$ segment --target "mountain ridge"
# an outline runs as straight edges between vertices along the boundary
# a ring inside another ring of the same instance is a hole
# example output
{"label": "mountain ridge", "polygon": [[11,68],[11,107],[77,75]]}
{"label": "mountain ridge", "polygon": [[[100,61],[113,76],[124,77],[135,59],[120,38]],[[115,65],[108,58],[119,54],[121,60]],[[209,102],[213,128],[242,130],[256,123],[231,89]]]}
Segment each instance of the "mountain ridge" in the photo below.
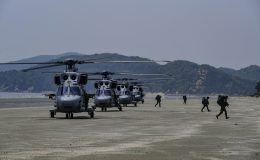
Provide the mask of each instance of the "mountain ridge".
{"label": "mountain ridge", "polygon": [[[192,94],[219,94],[221,93],[237,95],[244,95],[254,93],[254,89],[257,76],[255,79],[247,78],[244,76],[239,76],[239,72],[235,70],[231,70],[232,72],[227,72],[227,69],[223,68],[216,68],[207,64],[200,65],[186,60],[178,60],[162,65],[157,63],[117,64],[110,64],[106,63],[96,64],[88,64],[78,65],[79,71],[82,72],[93,72],[106,70],[114,72],[118,72],[127,71],[133,73],[160,73],[173,75],[175,79],[164,81],[156,81],[155,84],[147,84],[147,91],[153,92],[157,92],[159,91],[169,93]],[[42,70],[25,73],[18,71],[4,71],[0,72],[0,91],[20,91],[39,92],[49,90],[55,90],[55,86],[52,81],[53,78],[51,74],[44,75],[40,73],[51,69],[43,69]],[[58,60],[62,60],[70,57],[81,60],[92,59],[107,58],[107,60],[150,60],[146,58],[135,56],[126,56],[115,53],[104,53],[102,54],[94,54],[90,55],[78,54],[67,55],[53,58],[49,61]],[[246,75],[251,75],[255,72],[260,74],[257,70],[259,66],[254,66],[256,67],[245,68],[242,73]],[[63,71],[64,67],[56,67],[51,70],[60,71]],[[88,84],[87,88],[92,88]]]}

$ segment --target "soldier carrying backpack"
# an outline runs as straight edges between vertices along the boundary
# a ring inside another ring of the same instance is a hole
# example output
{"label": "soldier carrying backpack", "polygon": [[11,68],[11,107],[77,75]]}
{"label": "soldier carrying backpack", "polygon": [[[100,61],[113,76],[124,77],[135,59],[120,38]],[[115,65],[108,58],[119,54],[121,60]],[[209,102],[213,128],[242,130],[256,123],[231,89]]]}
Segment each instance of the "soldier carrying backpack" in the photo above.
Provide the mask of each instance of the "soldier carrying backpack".
{"label": "soldier carrying backpack", "polygon": [[203,109],[202,107],[201,112],[203,112],[203,110],[206,106],[209,113],[210,112],[209,107],[208,109],[209,101],[209,97],[205,98],[204,96],[202,99]]}
{"label": "soldier carrying backpack", "polygon": [[161,107],[161,96],[159,95],[158,94],[155,98],[157,102],[155,105],[155,108],[159,103],[159,107]]}
{"label": "soldier carrying backpack", "polygon": [[228,97],[229,96],[225,96],[219,95],[218,98],[217,103],[221,108],[220,113],[217,115],[216,116],[217,120],[219,116],[224,112],[225,112],[225,118],[227,119],[231,118],[227,116],[226,106],[227,108],[229,105],[227,101]]}

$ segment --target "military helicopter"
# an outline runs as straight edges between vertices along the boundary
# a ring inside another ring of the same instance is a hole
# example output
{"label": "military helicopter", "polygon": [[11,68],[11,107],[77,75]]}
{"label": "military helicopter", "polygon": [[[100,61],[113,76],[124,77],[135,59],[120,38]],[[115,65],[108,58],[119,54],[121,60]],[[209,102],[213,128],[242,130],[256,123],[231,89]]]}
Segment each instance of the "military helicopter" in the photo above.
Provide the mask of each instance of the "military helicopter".
{"label": "military helicopter", "polygon": [[[129,75],[140,76],[167,76],[171,78],[147,78],[149,79],[141,78],[138,79],[134,78],[125,78],[117,79],[115,80],[120,81],[117,86],[118,100],[119,104],[121,104],[125,107],[129,104],[134,104],[134,106],[137,106],[137,103],[140,102],[144,103],[144,99],[145,93],[144,95],[143,88],[144,84],[150,83],[151,81],[158,80],[167,80],[172,78],[172,75],[162,74],[133,74],[129,73]],[[143,80],[141,81],[136,81],[138,80]]]}
{"label": "military helicopter", "polygon": [[118,108],[119,111],[122,111],[122,107],[121,106],[118,102],[117,96],[115,90],[117,85],[117,81],[112,79],[109,75],[120,74],[122,73],[107,72],[109,71],[104,71],[102,72],[89,73],[92,75],[102,75],[102,79],[95,82],[94,85],[96,89],[96,92],[94,98],[94,104],[93,108],[101,108],[101,111],[107,111],[107,108],[115,107]]}
{"label": "military helicopter", "polygon": [[[73,113],[87,112],[91,118],[94,118],[94,109],[88,106],[88,100],[91,96],[84,91],[84,87],[87,83],[88,77],[87,73],[79,73],[76,64],[80,64],[103,63],[147,63],[145,62],[151,63],[156,61],[95,61],[102,59],[79,60],[69,58],[62,61],[40,62],[20,62],[0,63],[0,65],[4,65],[9,64],[9,65],[24,64],[30,64],[41,65],[32,68],[21,70],[25,72],[28,71],[47,68],[61,66],[66,66],[64,72],[54,75],[54,82],[57,86],[56,94],[50,94],[49,97],[55,100],[54,107],[56,109],[50,110],[50,117],[53,119],[57,112],[65,113],[67,118],[73,118]],[[114,89],[115,83],[111,81],[111,87]],[[103,83],[107,84],[109,81]],[[170,62],[168,61],[162,61],[165,62]]]}
{"label": "military helicopter", "polygon": [[132,100],[134,104],[135,108],[136,107],[138,102],[141,102],[143,105],[144,101],[144,96],[146,95],[144,95],[142,86],[144,86],[144,85],[138,82],[132,82],[130,88],[130,90],[132,94]]}
{"label": "military helicopter", "polygon": [[[107,111],[107,108],[111,108],[114,107],[118,108],[119,111],[122,111],[122,107],[120,104],[134,103],[136,105],[137,102],[132,100],[136,100],[137,98],[132,99],[132,94],[127,90],[124,91],[123,94],[117,94],[119,85],[121,86],[121,89],[125,89],[123,88],[127,86],[126,85],[118,84],[116,81],[120,79],[113,79],[109,76],[112,75],[138,75],[126,72],[118,73],[106,71],[101,72],[89,73],[89,75],[102,75],[102,79],[98,81],[96,81],[94,85],[96,89],[96,93],[94,97],[94,108],[101,108],[101,111]],[[143,74],[146,75],[153,75],[151,74]],[[142,95],[142,99],[143,97],[143,93],[141,93]],[[138,97],[138,94],[134,96]],[[127,100],[127,102],[123,102]],[[117,88],[117,93],[116,91]]]}
{"label": "military helicopter", "polygon": [[125,108],[128,104],[132,104],[133,100],[132,94],[130,90],[130,85],[128,81],[132,80],[136,80],[138,79],[127,78],[123,78],[121,79],[117,79],[115,80],[122,81],[118,83],[117,86],[118,100],[119,104],[122,104]]}
{"label": "military helicopter", "polygon": [[90,116],[92,118],[94,118],[94,110],[90,107],[88,106],[88,102],[89,96],[84,89],[84,86],[87,84],[88,76],[86,73],[79,73],[77,72],[78,70],[75,65],[77,64],[94,63],[96,62],[88,61],[82,61],[71,59],[67,59],[63,61],[47,62],[12,63],[0,63],[3,64],[45,64],[42,66],[32,67],[32,68],[21,70],[24,72],[40,69],[53,67],[65,65],[66,67],[63,73],[56,74],[54,77],[54,82],[57,86],[57,89],[56,94],[48,94],[49,98],[54,99],[54,107],[55,109],[50,110],[50,117],[53,119],[57,112],[65,113],[66,114],[66,118],[73,118],[73,113],[87,112]]}

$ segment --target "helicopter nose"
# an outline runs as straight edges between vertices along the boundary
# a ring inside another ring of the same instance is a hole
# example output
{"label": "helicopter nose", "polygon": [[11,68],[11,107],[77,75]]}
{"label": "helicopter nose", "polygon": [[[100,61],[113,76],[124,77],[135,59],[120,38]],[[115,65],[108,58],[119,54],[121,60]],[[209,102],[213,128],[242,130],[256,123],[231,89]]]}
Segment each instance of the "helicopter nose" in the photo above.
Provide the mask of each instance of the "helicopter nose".
{"label": "helicopter nose", "polygon": [[80,96],[63,96],[59,98],[58,101],[60,105],[65,107],[67,106],[74,107],[72,108],[77,107],[79,106],[80,99]]}
{"label": "helicopter nose", "polygon": [[111,97],[109,96],[103,97],[105,96],[99,96],[101,97],[96,97],[95,99],[95,103],[102,104],[107,104],[111,102]]}
{"label": "helicopter nose", "polygon": [[129,100],[130,98],[130,96],[126,95],[121,95],[123,96],[119,96],[119,100]]}
{"label": "helicopter nose", "polygon": [[139,95],[135,95],[136,98],[142,97]]}
{"label": "helicopter nose", "polygon": [[130,96],[123,95],[125,96],[119,96],[118,101],[119,99],[119,103],[128,103],[130,100]]}

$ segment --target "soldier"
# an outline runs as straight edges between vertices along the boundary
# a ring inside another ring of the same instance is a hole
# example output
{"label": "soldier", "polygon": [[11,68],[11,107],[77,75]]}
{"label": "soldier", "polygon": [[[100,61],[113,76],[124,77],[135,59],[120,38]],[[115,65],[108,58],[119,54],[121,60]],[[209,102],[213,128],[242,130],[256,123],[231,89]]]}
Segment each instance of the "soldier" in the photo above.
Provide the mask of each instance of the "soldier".
{"label": "soldier", "polygon": [[159,95],[158,94],[155,98],[157,102],[155,105],[155,108],[159,103],[159,107],[161,107],[161,96]]}
{"label": "soldier", "polygon": [[224,112],[225,112],[225,118],[227,119],[231,118],[227,116],[226,106],[227,108],[229,105],[227,101],[228,97],[229,96],[223,96],[219,95],[218,98],[217,102],[218,104],[219,106],[220,104],[221,109],[219,114],[217,115],[216,116],[217,120],[219,116]]}
{"label": "soldier", "polygon": [[114,101],[116,106],[120,108],[121,108],[121,106],[118,102],[118,96],[116,94],[115,90],[112,90],[112,91],[114,95]]}
{"label": "soldier", "polygon": [[186,104],[187,100],[187,96],[185,94],[183,97],[184,104]]}
{"label": "soldier", "polygon": [[203,109],[202,107],[201,112],[203,112],[203,110],[206,106],[209,113],[210,112],[209,107],[208,109],[209,101],[209,97],[205,98],[204,96],[202,99]]}

